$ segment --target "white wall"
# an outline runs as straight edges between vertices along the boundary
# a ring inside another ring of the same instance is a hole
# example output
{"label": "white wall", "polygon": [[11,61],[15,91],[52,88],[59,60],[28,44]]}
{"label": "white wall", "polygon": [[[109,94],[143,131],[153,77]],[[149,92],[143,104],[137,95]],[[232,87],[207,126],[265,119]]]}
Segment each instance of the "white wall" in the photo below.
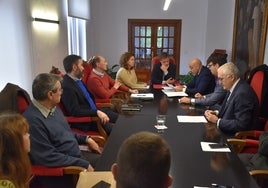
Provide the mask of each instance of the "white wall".
{"label": "white wall", "polygon": [[32,74],[32,69],[31,65],[32,59],[31,52],[32,48],[28,25],[28,20],[26,14],[24,14],[28,12],[28,3],[24,1],[16,0],[2,0],[0,3],[0,21],[1,25],[0,34],[0,54],[1,58],[0,81],[0,91],[8,82],[23,86],[26,90],[30,90],[31,86]]}
{"label": "white wall", "polygon": [[[105,56],[110,64],[114,64],[118,63],[120,55],[127,50],[127,22],[129,18],[168,19],[182,19],[181,48],[181,73],[188,72],[187,62],[193,57],[199,57],[204,61],[212,49],[221,47],[230,50],[232,41],[232,34],[233,10],[234,0],[173,0],[169,9],[166,13],[162,11],[164,0],[91,0],[91,19],[87,24],[89,29],[87,38],[88,50],[88,56],[97,54],[101,54]],[[1,25],[0,36],[0,54],[2,59],[0,73],[0,90],[5,86],[8,81],[19,85],[31,93],[31,86],[33,78],[39,73],[50,71],[52,64],[63,70],[62,61],[68,52],[66,17],[66,0],[0,0],[0,19]],[[58,29],[53,32],[44,30],[38,30],[33,27],[32,18],[33,11],[37,9],[41,10],[42,14],[49,15],[54,12],[60,21]],[[221,37],[216,37],[219,33]]]}
{"label": "white wall", "polygon": [[215,49],[226,49],[227,51],[228,57],[228,61],[232,60],[231,59],[232,42],[233,32],[234,15],[235,7],[235,1],[233,0],[208,0],[208,16],[207,23],[206,44],[206,51],[205,53],[207,58],[214,50]]}
{"label": "white wall", "polygon": [[[111,1],[101,0],[96,1],[91,1],[92,19],[88,25],[92,36],[88,39],[92,45],[89,49],[89,55],[100,54],[104,55],[110,64],[114,64],[118,63],[120,55],[128,49],[127,32],[128,27],[127,23],[129,18],[169,19],[182,19],[181,48],[181,54],[180,59],[181,65],[180,69],[181,73],[188,73],[188,61],[194,57],[198,57],[204,62],[214,48],[224,48],[231,52],[234,8],[234,0],[173,0],[168,11],[166,12],[162,11],[164,0],[115,0]],[[218,38],[220,34],[221,39]]]}

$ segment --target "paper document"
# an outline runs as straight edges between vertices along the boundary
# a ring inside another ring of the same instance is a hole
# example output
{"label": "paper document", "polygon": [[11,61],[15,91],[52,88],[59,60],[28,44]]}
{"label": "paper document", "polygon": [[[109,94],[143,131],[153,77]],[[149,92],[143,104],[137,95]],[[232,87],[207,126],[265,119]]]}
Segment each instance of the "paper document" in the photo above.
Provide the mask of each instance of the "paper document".
{"label": "paper document", "polygon": [[152,93],[140,93],[138,94],[131,94],[131,98],[135,98],[148,99],[153,99],[154,98],[154,94]]}
{"label": "paper document", "polygon": [[212,148],[208,145],[211,144],[216,144],[218,143],[208,142],[200,142],[202,150],[206,152],[231,152],[229,147],[223,148]]}
{"label": "paper document", "polygon": [[169,97],[174,97],[181,96],[179,97],[188,96],[188,94],[184,92],[179,92],[167,90],[161,90]]}
{"label": "paper document", "polygon": [[177,116],[178,122],[191,123],[207,123],[207,121],[204,116],[187,116],[179,115]]}

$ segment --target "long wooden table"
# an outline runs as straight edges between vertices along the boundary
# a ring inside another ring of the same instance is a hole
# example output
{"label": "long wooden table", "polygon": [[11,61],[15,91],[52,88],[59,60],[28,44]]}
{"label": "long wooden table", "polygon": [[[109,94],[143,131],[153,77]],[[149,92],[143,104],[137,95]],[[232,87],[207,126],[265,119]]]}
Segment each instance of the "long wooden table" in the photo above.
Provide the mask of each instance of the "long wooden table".
{"label": "long wooden table", "polygon": [[[211,186],[212,183],[234,186],[236,188],[251,188],[258,187],[254,179],[249,174],[237,156],[235,152],[224,153],[218,152],[203,152],[200,143],[202,141],[217,142],[226,142],[226,136],[219,131],[214,124],[205,123],[179,123],[177,119],[177,115],[202,115],[205,109],[186,105],[180,105],[177,98],[168,98],[158,93],[153,101],[133,101],[136,103],[142,104],[144,108],[139,112],[131,112],[120,116],[108,140],[101,157],[95,168],[96,171],[109,171],[111,166],[115,161],[118,150],[124,139],[125,139],[132,134],[141,131],[149,131],[161,134],[168,143],[171,149],[172,161],[170,173],[173,178],[173,182],[172,187],[177,188],[181,187],[186,188],[196,186]],[[155,127],[156,117],[157,114],[166,114],[166,125],[168,128],[163,132],[159,133]]]}

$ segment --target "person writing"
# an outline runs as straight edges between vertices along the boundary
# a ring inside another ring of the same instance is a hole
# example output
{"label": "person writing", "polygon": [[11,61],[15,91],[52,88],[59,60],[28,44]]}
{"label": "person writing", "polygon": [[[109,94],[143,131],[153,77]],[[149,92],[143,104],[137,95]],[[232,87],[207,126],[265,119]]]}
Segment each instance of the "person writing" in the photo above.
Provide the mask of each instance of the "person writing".
{"label": "person writing", "polygon": [[30,150],[29,126],[26,120],[22,115],[14,113],[4,113],[0,115],[0,159],[1,157],[0,164],[1,162],[0,169],[0,187],[2,188],[6,187],[7,188],[29,188],[29,182],[31,174],[31,166],[28,154]]}
{"label": "person writing", "polygon": [[179,101],[184,104],[201,105],[207,106],[211,107],[215,109],[219,109],[221,104],[223,101],[226,95],[227,91],[223,89],[223,88],[219,83],[218,77],[218,73],[217,71],[219,67],[227,62],[226,58],[226,54],[224,54],[212,53],[207,60],[207,66],[210,70],[213,75],[215,76],[216,80],[215,79],[216,84],[214,92],[206,95],[203,95],[199,93],[195,93],[194,98],[184,97],[182,97]]}
{"label": "person writing", "polygon": [[138,89],[145,89],[147,85],[146,83],[138,83],[138,82],[134,67],[135,63],[135,61],[134,54],[133,54],[129,52],[125,52],[125,53],[121,55],[120,60],[120,64],[121,68],[118,71],[116,75],[116,80],[120,82],[133,89],[133,88]]}
{"label": "person writing", "polygon": [[192,81],[187,84],[186,83],[186,87],[183,85],[179,85],[175,87],[175,90],[178,91],[184,91],[191,97],[193,97],[196,93],[200,93],[201,95],[205,95],[213,92],[215,87],[215,79],[211,72],[207,67],[203,66],[201,60],[197,58],[193,58],[189,63],[190,72],[194,75],[195,75]]}
{"label": "person writing", "polygon": [[115,179],[117,188],[135,188],[166,188],[172,185],[172,177],[168,175],[171,163],[171,156],[169,147],[164,139],[159,135],[153,133],[147,132],[139,132],[128,137],[123,143],[120,148],[118,153],[116,163],[112,164],[111,170]]}

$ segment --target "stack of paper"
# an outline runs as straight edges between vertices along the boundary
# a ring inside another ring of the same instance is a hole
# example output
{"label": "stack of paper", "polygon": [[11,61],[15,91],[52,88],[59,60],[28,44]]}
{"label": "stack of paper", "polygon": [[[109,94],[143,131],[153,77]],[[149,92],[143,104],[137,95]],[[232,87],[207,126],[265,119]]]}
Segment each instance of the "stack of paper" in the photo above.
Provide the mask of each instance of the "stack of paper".
{"label": "stack of paper", "polygon": [[131,94],[131,98],[148,99],[153,99],[154,98],[154,94],[152,93],[140,93],[138,94]]}
{"label": "stack of paper", "polygon": [[189,123],[207,123],[207,121],[204,116],[189,116],[179,115],[177,116],[178,122]]}
{"label": "stack of paper", "polygon": [[188,94],[184,92],[178,92],[170,90],[164,90],[166,89],[162,90],[168,97],[175,97],[180,96],[178,97],[188,96]]}

